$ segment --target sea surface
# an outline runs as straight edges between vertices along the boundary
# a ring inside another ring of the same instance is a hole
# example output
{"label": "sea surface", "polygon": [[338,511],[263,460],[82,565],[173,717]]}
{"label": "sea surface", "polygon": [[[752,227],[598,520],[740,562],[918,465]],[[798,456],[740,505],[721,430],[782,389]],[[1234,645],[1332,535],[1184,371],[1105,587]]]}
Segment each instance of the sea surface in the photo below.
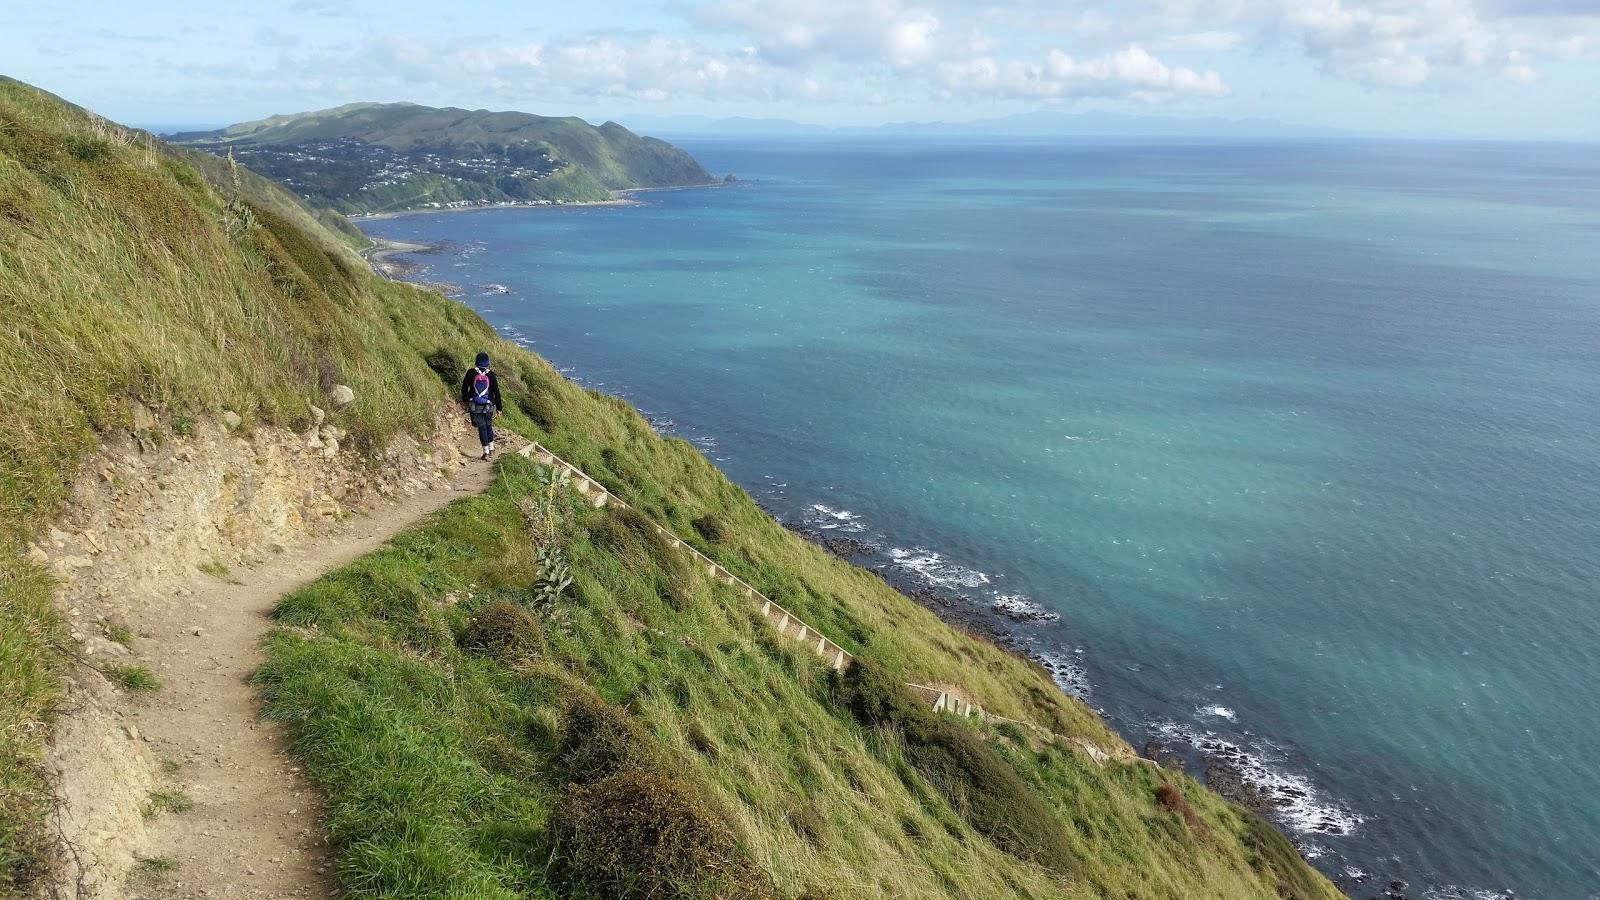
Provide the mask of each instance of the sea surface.
{"label": "sea surface", "polygon": [[1462,144],[843,143],[685,142],[711,170],[739,174],[733,186],[640,194],[637,208],[498,210],[365,221],[364,229],[389,238],[448,243],[420,277],[455,283],[490,322],[589,385],[631,399],[661,429],[690,439],[785,522],[863,542],[862,561],[907,584],[929,587],[999,622],[1138,747],[1155,738],[1186,756],[1199,774],[1220,759],[1277,804],[1273,818],[1353,896],[1376,896],[1399,878],[1408,897],[1600,898],[1600,147]]}

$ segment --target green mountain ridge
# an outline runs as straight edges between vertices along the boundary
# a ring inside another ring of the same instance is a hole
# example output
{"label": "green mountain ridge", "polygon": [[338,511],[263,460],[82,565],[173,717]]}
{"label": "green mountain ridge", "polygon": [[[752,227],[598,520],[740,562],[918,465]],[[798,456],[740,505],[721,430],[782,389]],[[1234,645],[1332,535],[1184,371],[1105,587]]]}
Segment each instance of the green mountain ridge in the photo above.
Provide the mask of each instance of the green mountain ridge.
{"label": "green mountain ridge", "polygon": [[527,113],[430,107],[409,103],[361,103],[312,112],[275,116],[214,131],[170,135],[171,142],[216,154],[234,154],[242,163],[287,186],[312,205],[354,215],[427,208],[602,201],[618,190],[705,185],[718,181],[687,153],[663,141],[637,135],[613,121],[596,127],[577,117],[545,117]]}
{"label": "green mountain ridge", "polygon": [[[187,423],[237,410],[245,426],[301,429],[332,376],[361,399],[329,415],[363,453],[378,453],[388,435],[421,432],[451,399],[461,363],[483,348],[495,358],[508,401],[504,424],[578,466],[629,507],[596,508],[533,462],[513,455],[497,464],[495,485],[280,602],[255,686],[327,802],[324,821],[340,889],[349,897],[952,898],[1337,898],[1274,827],[1182,774],[1141,761],[1088,707],[1060,692],[1040,667],[945,623],[879,579],[788,532],[687,442],[659,437],[625,401],[574,386],[539,357],[505,341],[461,303],[374,275],[335,226],[268,181],[191,151],[172,151],[17,82],[0,80],[0,389],[12,417],[0,445],[0,898],[29,895],[49,882],[50,779],[38,761],[74,646],[52,606],[53,581],[26,549],[55,521],[81,463],[105,433],[132,428],[136,404],[156,413],[155,440],[182,440]],[[655,523],[837,642],[857,663],[843,674],[776,631],[740,592],[689,563]],[[989,710],[1062,736],[933,712],[903,684],[960,685]],[[1106,761],[1081,752],[1074,739],[1115,751]]]}

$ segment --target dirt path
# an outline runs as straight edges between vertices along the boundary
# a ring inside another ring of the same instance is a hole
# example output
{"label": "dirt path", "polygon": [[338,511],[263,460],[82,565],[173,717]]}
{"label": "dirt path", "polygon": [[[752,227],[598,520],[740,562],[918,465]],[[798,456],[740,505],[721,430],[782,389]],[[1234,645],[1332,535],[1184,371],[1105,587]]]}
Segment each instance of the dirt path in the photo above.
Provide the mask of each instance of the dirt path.
{"label": "dirt path", "polygon": [[360,557],[456,498],[485,489],[493,478],[489,465],[474,461],[458,470],[449,488],[427,491],[353,519],[258,568],[231,573],[227,579],[200,576],[185,603],[132,624],[148,643],[160,644],[163,657],[155,670],[164,688],[138,703],[133,717],[153,757],[163,764],[162,789],[181,792],[193,805],[187,810],[159,812],[151,823],[148,857],[175,861],[177,867],[155,872],[150,864],[130,877],[126,896],[138,898],[304,898],[332,896],[332,864],[322,837],[321,801],[288,753],[280,729],[260,719],[259,702],[247,680],[263,660],[259,645],[270,624],[268,616],[280,597]]}

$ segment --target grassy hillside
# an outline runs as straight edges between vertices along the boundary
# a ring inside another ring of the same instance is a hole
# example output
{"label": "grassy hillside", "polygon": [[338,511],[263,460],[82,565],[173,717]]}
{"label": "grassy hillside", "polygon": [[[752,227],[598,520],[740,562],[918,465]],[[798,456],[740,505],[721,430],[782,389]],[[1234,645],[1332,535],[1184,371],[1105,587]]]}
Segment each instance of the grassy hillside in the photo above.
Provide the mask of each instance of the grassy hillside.
{"label": "grassy hillside", "polygon": [[715,181],[689,154],[665,142],[636,135],[612,121],[597,128],[576,117],[554,118],[515,112],[432,108],[408,103],[358,103],[321,111],[274,117],[214,131],[173,136],[182,143],[218,154],[232,148],[244,162],[289,185],[316,205],[352,214],[388,211],[438,205],[608,199],[610,190],[704,184]]}
{"label": "grassy hillside", "polygon": [[[299,425],[332,382],[351,384],[360,398],[339,421],[367,447],[426,420],[429,400],[447,398],[459,361],[483,347],[496,356],[510,404],[505,423],[581,466],[637,511],[593,510],[525,459],[502,460],[492,492],[454,504],[434,521],[283,601],[257,685],[325,792],[341,887],[356,897],[1336,897],[1274,829],[1182,776],[1128,761],[1097,764],[1065,742],[931,713],[902,689],[903,681],[961,684],[993,711],[1111,747],[1119,740],[1033,664],[947,626],[868,572],[849,566],[785,531],[684,441],[662,439],[623,401],[578,389],[538,358],[499,341],[468,309],[433,294],[375,278],[314,220],[300,226],[211,184],[184,160],[143,146],[32,88],[0,82],[0,395],[11,417],[0,446],[0,896],[34,876],[45,787],[34,765],[54,698],[62,640],[49,607],[50,582],[23,549],[51,520],[98,431],[133,428],[135,403],[157,412],[154,440],[228,407],[253,424]],[[855,653],[862,662],[841,677],[783,641],[730,588],[708,580],[652,529],[658,521]],[[572,579],[552,598],[557,556]]]}
{"label": "grassy hillside", "polygon": [[133,429],[136,403],[156,412],[155,438],[229,407],[252,424],[303,426],[330,383],[350,384],[361,402],[331,415],[372,448],[397,429],[420,427],[432,418],[426,399],[447,395],[421,357],[441,333],[458,335],[463,344],[490,339],[490,330],[466,309],[419,290],[370,278],[356,255],[282,191],[245,173],[240,201],[215,190],[195,167],[141,138],[25,85],[0,78],[0,402],[7,414],[0,432],[0,896],[33,873],[46,791],[35,764],[57,688],[62,634],[49,602],[53,586],[45,571],[29,560],[24,547],[48,528],[84,456],[97,446],[99,432]]}

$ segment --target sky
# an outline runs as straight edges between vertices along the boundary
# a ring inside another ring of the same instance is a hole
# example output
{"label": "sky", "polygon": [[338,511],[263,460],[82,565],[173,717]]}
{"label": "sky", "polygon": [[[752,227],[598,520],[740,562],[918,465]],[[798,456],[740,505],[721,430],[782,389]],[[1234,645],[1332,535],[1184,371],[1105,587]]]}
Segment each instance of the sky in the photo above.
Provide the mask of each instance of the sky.
{"label": "sky", "polygon": [[768,117],[831,125],[869,125],[913,121],[957,122],[1040,110],[1099,111],[1183,118],[1259,119],[1342,131],[1417,136],[1587,140],[1600,138],[1600,0],[737,0],[627,0],[599,3],[510,0],[269,0],[233,4],[179,0],[106,2],[9,0],[0,16],[0,73],[33,83],[116,120],[146,127],[213,126],[360,101],[397,101],[655,123],[678,117]]}

